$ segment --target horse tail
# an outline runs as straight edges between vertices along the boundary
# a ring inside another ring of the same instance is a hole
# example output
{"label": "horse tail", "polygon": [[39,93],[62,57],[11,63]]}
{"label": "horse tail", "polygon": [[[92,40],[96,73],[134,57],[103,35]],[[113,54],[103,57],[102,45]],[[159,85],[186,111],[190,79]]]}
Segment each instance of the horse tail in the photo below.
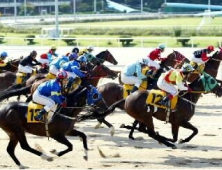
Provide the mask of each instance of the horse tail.
{"label": "horse tail", "polygon": [[29,86],[18,89],[7,91],[6,91],[2,94],[0,96],[0,101],[2,101],[2,100],[10,98],[10,97],[24,95],[29,94],[31,89],[32,85],[29,85]]}
{"label": "horse tail", "polygon": [[97,110],[94,111],[84,115],[79,115],[77,116],[77,120],[78,122],[90,119],[99,119],[103,118],[112,113],[114,112],[112,111],[114,111],[116,107],[120,107],[122,103],[126,102],[125,101],[125,99],[126,98],[122,99],[112,104],[109,108],[102,112],[102,113],[97,111]]}

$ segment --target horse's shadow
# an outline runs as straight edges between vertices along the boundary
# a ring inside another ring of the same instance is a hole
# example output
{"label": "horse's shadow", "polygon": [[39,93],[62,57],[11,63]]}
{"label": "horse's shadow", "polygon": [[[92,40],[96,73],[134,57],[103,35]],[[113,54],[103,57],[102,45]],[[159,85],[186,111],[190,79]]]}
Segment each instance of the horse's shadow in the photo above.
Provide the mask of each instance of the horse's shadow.
{"label": "horse's shadow", "polygon": [[180,167],[184,167],[189,168],[193,167],[198,168],[206,168],[206,167],[210,168],[217,167],[218,169],[218,166],[221,167],[222,163],[221,164],[222,159],[216,158],[210,158],[192,157],[182,157],[171,155],[166,156],[168,157],[164,157],[162,158],[166,160],[165,161],[161,163],[153,163],[156,164],[160,164],[173,166]]}

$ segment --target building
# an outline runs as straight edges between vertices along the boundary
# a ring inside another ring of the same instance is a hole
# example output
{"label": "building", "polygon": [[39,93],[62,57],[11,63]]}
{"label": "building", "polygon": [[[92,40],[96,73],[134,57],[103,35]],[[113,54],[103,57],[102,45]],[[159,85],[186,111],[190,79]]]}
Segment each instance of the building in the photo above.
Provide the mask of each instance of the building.
{"label": "building", "polygon": [[[19,14],[19,12],[22,6],[27,7],[28,5],[32,5],[34,8],[34,13],[42,14],[43,13],[51,13],[55,11],[55,0],[16,0],[16,2],[15,4],[15,0],[1,0],[0,3],[0,12],[2,15],[3,16],[7,16],[14,15],[14,9],[16,5],[17,10],[17,14]],[[72,5],[73,1],[74,0],[58,0],[58,4],[60,5],[63,4]],[[29,15],[29,13],[26,14]],[[75,0],[77,1],[79,0]]]}

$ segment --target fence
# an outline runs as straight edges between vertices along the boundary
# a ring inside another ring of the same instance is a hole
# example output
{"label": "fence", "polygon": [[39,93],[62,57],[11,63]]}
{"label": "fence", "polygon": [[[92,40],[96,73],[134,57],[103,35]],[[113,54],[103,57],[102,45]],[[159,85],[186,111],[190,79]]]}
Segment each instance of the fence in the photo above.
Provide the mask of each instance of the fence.
{"label": "fence", "polygon": [[13,46],[25,46],[27,45],[32,46],[36,45],[41,46],[46,46],[54,44],[54,45],[61,46],[86,46],[90,44],[91,44],[97,47],[137,47],[142,48],[151,47],[151,48],[155,47],[160,43],[164,43],[168,47],[172,48],[179,47],[199,47],[197,48],[205,47],[209,45],[220,46],[222,45],[222,37],[181,37],[177,38],[173,37],[142,37],[138,38],[138,37],[121,38],[115,37],[117,38],[99,38],[95,37],[91,38],[54,38],[52,39],[40,37],[36,38],[28,37],[30,38],[24,37],[0,37],[0,44],[2,45]]}

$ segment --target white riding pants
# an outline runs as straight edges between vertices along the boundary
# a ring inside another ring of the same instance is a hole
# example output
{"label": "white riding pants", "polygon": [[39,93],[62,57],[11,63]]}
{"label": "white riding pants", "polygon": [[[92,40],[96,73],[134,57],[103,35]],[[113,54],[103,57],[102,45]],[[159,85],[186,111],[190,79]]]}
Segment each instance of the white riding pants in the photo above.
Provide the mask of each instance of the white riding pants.
{"label": "white riding pants", "polygon": [[49,73],[53,73],[52,74],[56,75],[59,70],[53,65],[52,64],[49,68]]}
{"label": "white riding pants", "polygon": [[54,105],[55,107],[55,102],[51,99],[48,97],[41,95],[38,90],[34,90],[36,91],[33,93],[33,101],[42,105],[44,105],[44,109],[48,112],[53,109]]}
{"label": "white riding pants", "polygon": [[30,73],[31,74],[33,70],[32,67],[28,66],[22,66],[20,63],[18,67],[18,72],[26,73]]}
{"label": "white riding pants", "polygon": [[158,62],[151,60],[148,56],[148,67],[152,66],[153,67],[158,70],[159,68],[160,70],[160,66],[159,63],[156,63]]}
{"label": "white riding pants", "polygon": [[77,76],[76,74],[72,72],[66,71],[65,70],[61,68],[61,69],[59,70],[64,71],[67,73],[69,79],[69,77],[71,77],[75,79]]}
{"label": "white riding pants", "polygon": [[142,82],[142,80],[137,77],[133,76],[126,76],[125,74],[121,74],[121,81],[125,84],[135,84],[133,85],[139,88]]}
{"label": "white riding pants", "polygon": [[173,95],[174,96],[176,96],[178,94],[178,90],[174,85],[167,82],[166,81],[164,78],[165,78],[164,74],[162,77],[161,75],[157,82],[157,86],[161,89]]}

